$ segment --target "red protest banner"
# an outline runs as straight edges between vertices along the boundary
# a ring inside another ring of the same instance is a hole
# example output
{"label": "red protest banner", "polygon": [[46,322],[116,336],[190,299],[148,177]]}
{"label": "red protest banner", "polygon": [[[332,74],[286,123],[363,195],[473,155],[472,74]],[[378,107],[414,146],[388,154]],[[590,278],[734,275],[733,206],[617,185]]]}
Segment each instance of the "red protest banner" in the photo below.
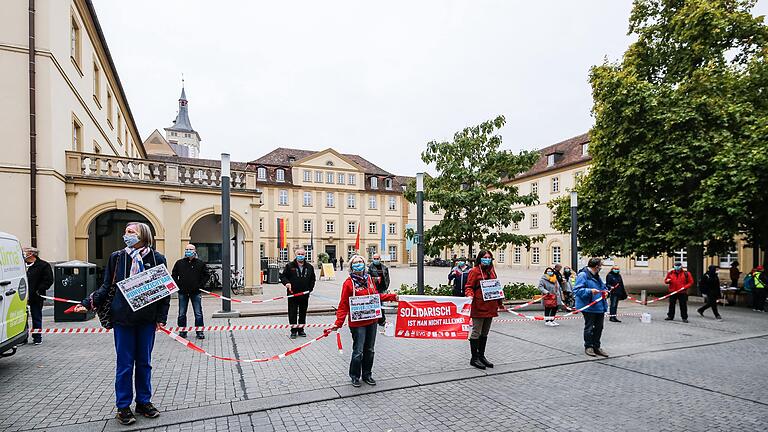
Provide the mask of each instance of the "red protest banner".
{"label": "red protest banner", "polygon": [[470,313],[472,298],[462,297],[432,296],[398,296],[398,307],[395,333],[395,337],[406,338],[437,339],[467,339],[471,326]]}

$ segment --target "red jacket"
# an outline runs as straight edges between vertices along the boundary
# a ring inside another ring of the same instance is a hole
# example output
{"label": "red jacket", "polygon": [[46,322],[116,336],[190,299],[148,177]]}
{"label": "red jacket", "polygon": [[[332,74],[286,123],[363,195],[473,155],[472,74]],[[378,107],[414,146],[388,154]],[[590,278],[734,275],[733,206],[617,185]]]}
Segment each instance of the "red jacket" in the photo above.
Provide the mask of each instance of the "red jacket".
{"label": "red jacket", "polygon": [[671,270],[667,275],[665,279],[665,283],[669,285],[668,292],[673,292],[678,290],[682,288],[686,289],[679,294],[687,294],[687,289],[693,285],[693,279],[689,272],[684,270],[679,271]]}
{"label": "red jacket", "polygon": [[[352,279],[348,277],[343,284],[340,301],[336,314],[336,321],[333,326],[339,327],[342,326],[349,313],[349,298],[353,295],[353,284]],[[369,276],[367,288],[358,288],[354,290],[355,296],[379,294],[381,301],[396,301],[397,295],[392,293],[384,294],[380,294]],[[377,319],[366,320],[353,322],[350,320],[348,323],[349,327],[360,327],[372,324],[377,323]]]}
{"label": "red jacket", "polygon": [[473,297],[470,317],[475,318],[490,318],[498,316],[498,309],[503,306],[502,300],[492,301],[484,301],[480,287],[480,281],[484,279],[496,279],[496,273],[492,266],[489,271],[485,271],[481,272],[481,266],[475,266],[470,270],[465,287],[465,295],[468,297]]}

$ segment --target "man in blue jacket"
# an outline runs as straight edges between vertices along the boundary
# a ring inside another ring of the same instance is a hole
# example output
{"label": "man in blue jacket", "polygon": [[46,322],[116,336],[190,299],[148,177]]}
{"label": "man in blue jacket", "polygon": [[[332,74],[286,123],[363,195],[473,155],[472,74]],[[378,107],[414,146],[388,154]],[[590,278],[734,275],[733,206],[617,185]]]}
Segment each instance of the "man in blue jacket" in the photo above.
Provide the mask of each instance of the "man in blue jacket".
{"label": "man in blue jacket", "polygon": [[585,320],[584,335],[585,353],[589,356],[595,357],[597,356],[608,357],[607,353],[601,349],[601,344],[600,340],[603,328],[604,316],[607,310],[607,306],[605,298],[609,290],[605,283],[600,279],[599,274],[602,264],[602,259],[592,257],[589,261],[586,269],[582,270],[578,275],[574,288],[574,294],[576,298],[576,308],[580,309],[591,303],[596,302],[581,312]]}

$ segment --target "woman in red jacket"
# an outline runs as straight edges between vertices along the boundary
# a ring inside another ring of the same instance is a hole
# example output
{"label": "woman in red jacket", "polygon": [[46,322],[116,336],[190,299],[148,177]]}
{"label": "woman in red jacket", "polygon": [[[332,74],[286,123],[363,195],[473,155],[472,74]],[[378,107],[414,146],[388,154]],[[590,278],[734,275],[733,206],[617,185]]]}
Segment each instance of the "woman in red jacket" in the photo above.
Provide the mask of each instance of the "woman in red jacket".
{"label": "woman in red jacket", "polygon": [[498,316],[498,309],[503,306],[502,299],[494,300],[484,300],[483,292],[481,286],[481,281],[497,279],[493,264],[493,256],[491,252],[483,250],[476,257],[475,265],[469,273],[465,289],[465,295],[472,298],[471,316],[473,327],[469,337],[472,358],[469,364],[480,369],[493,368],[493,364],[485,358],[485,348],[493,317]]}
{"label": "woman in red jacket", "polygon": [[[378,296],[381,301],[397,301],[397,294],[380,294],[371,278],[366,272],[365,260],[362,256],[356,255],[349,259],[350,269],[349,277],[343,283],[340,302],[336,314],[337,319],[330,331],[338,330],[342,325],[349,314],[349,325],[353,341],[353,350],[349,370],[349,374],[353,386],[360,387],[360,379],[370,386],[377,385],[372,376],[372,369],[374,358],[374,348],[379,318],[363,319],[357,319],[355,315],[360,315],[360,311],[350,311],[350,298],[364,296]],[[380,309],[378,317],[382,317]]]}

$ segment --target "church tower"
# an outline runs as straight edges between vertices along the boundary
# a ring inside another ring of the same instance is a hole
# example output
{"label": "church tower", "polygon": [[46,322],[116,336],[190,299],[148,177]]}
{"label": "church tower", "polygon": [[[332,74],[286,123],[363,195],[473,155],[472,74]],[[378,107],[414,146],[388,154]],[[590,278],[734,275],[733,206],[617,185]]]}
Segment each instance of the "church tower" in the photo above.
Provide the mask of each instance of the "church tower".
{"label": "church tower", "polygon": [[178,101],[179,105],[177,117],[173,122],[172,126],[165,128],[166,139],[178,156],[193,158],[199,158],[200,150],[200,136],[192,127],[189,117],[188,108],[188,101],[186,97],[184,85],[182,80],[182,88],[181,95]]}

